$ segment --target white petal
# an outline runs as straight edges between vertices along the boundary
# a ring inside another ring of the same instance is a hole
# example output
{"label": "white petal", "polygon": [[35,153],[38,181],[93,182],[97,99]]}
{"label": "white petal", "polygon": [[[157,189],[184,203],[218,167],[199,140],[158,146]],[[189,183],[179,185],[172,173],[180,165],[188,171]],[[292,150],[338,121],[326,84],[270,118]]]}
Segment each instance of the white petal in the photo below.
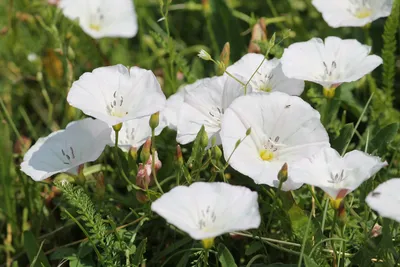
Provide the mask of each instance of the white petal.
{"label": "white petal", "polygon": [[122,65],[116,65],[114,66],[97,68],[90,73],[86,73],[81,76],[78,81],[74,82],[68,94],[67,101],[73,106],[80,109],[87,115],[94,117],[107,123],[111,126],[125,121],[139,118],[150,115],[163,109],[166,101],[159,84],[153,73],[150,71],[134,67],[129,70]]}
{"label": "white petal", "polygon": [[151,208],[170,223],[187,233],[193,238],[199,240],[209,238],[216,237],[222,234],[234,231],[251,229],[259,226],[261,220],[258,209],[257,194],[244,187],[238,186],[234,186],[224,183],[209,183],[197,182],[188,187],[180,186],[174,188],[153,203]]}
{"label": "white petal", "polygon": [[223,114],[222,99],[226,77],[221,76],[219,77],[207,78],[202,80],[194,89],[189,90],[185,90],[184,98],[184,102],[181,107],[179,113],[177,137],[177,141],[182,144],[186,144],[193,141],[196,137],[203,124],[208,135],[209,139],[220,131],[220,122]]}
{"label": "white petal", "polygon": [[[228,72],[242,76],[244,81],[247,82],[251,78],[250,84],[255,92],[264,90],[285,92],[291,95],[300,95],[304,89],[304,81],[294,79],[290,79],[285,76],[282,71],[279,59],[275,58],[271,60],[264,59],[264,56],[260,54],[249,53],[244,56],[237,62],[227,68]],[[263,63],[260,67],[261,61]]]}
{"label": "white petal", "polygon": [[[312,3],[316,8],[320,12],[321,12],[324,19],[328,24],[330,26],[334,28],[341,27],[361,27],[379,18],[389,16],[393,4],[393,0],[372,0],[362,1],[340,0],[333,1],[325,0],[313,0]],[[356,14],[357,10],[362,11],[364,6],[364,10],[370,10],[370,15],[363,18],[357,17]]]}
{"label": "white petal", "polygon": [[119,37],[130,38],[135,36],[138,30],[137,19],[135,9],[132,1],[128,0],[117,0],[113,1],[97,0],[60,0],[60,8],[62,9],[65,16],[71,19],[79,18],[79,23],[83,30],[89,35],[94,38],[113,37]]}
{"label": "white petal", "polygon": [[21,165],[21,170],[35,180],[38,181],[45,179],[57,173],[64,172],[76,172],[76,168],[83,163],[95,161],[101,154],[105,147],[110,141],[111,128],[106,124],[100,121],[88,118],[83,120],[77,121],[69,124],[65,130],[54,132],[47,137],[39,139],[27,152]]}
{"label": "white petal", "polygon": [[[319,113],[308,104],[299,98],[282,93],[274,92],[269,94],[255,93],[241,97],[235,100],[227,110],[222,123],[221,135],[225,158],[234,169],[250,177],[256,182],[276,186],[277,175],[284,163],[288,163],[289,173],[291,175],[291,166],[294,161],[316,154],[321,148],[329,146],[327,134],[319,120]],[[277,140],[281,146],[271,161],[263,161],[259,153],[264,149],[265,142],[267,139]],[[237,141],[244,138],[247,129],[251,128],[251,134],[243,140],[232,155]]]}
{"label": "white petal", "polygon": [[348,186],[350,190],[354,190],[361,185],[361,183],[373,176],[382,168],[388,165],[387,162],[382,162],[379,157],[372,156],[365,153],[361,151],[355,150],[350,152],[346,153],[343,159],[347,169],[351,169],[352,170],[351,174],[353,178],[349,182]]}
{"label": "white petal", "polygon": [[352,39],[346,40],[331,36],[326,38],[324,44],[321,39],[314,38],[309,41],[292,44],[289,48],[285,49],[283,56],[281,60],[284,74],[289,77],[310,81],[320,84],[325,88],[329,88],[334,85],[339,85],[344,82],[351,82],[359,79],[373,70],[382,63],[382,59],[374,55],[368,55],[371,48],[360,43],[356,40]]}
{"label": "white petal", "polygon": [[380,216],[390,218],[400,222],[400,196],[399,192],[400,184],[400,178],[394,178],[381,184],[373,191],[367,196],[366,201],[369,206],[374,210],[378,212]]}

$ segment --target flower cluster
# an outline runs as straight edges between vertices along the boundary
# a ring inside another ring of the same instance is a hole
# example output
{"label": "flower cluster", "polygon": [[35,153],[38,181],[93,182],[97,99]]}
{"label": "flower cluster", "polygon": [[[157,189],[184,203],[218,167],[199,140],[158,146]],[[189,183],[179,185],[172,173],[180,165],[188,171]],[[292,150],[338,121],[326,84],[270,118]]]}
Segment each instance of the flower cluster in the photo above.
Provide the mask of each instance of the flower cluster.
{"label": "flower cluster", "polygon": [[[285,191],[299,189],[304,183],[321,188],[332,199],[333,207],[337,209],[343,198],[388,164],[377,157],[354,149],[343,156],[331,147],[328,134],[321,122],[319,112],[299,97],[304,90],[305,80],[323,85],[324,95],[328,98],[334,97],[336,88],[341,84],[358,80],[382,64],[382,59],[375,55],[369,55],[371,48],[354,40],[343,40],[337,37],[328,37],[324,41],[318,38],[293,44],[285,50],[281,59],[268,59],[262,55],[250,53],[226,69],[224,75],[201,79],[181,88],[167,100],[153,72],[137,67],[129,68],[119,65],[98,68],[84,74],[72,84],[67,99],[70,105],[93,117],[70,123],[66,128],[39,139],[26,154],[20,169],[35,180],[39,181],[61,172],[81,176],[83,164],[97,160],[107,145],[119,146],[124,151],[135,151],[149,139],[167,127],[177,132],[176,142],[184,145],[194,141],[200,130],[204,127],[210,145],[222,145],[224,158],[232,168],[249,177],[256,183],[278,188]],[[194,239],[201,240],[206,248],[210,247],[214,238],[225,233],[259,227],[261,221],[257,201],[258,195],[247,188],[223,183],[196,182],[188,186],[177,186],[152,203],[151,208],[173,225],[186,232]],[[109,36],[133,37],[137,30],[136,19],[132,1],[119,0],[111,4],[100,1],[85,1],[61,0],[59,4],[66,16],[72,19],[78,18],[82,29],[94,38]],[[347,14],[343,22],[331,26],[359,26],[387,14],[388,2],[345,0],[337,1],[314,0],[313,4],[320,10],[329,24],[332,16],[328,12]],[[400,182],[395,179],[380,186],[368,196],[367,203],[383,215],[400,220],[400,215],[391,213],[388,207],[381,209],[383,202],[399,203],[399,199],[393,188]],[[137,175],[137,185],[145,191],[152,182],[161,164],[156,151],[142,162]],[[201,51],[198,56],[205,60],[214,61],[208,52]],[[158,113],[156,126],[151,123],[151,115]],[[280,176],[283,165],[286,175]]]}

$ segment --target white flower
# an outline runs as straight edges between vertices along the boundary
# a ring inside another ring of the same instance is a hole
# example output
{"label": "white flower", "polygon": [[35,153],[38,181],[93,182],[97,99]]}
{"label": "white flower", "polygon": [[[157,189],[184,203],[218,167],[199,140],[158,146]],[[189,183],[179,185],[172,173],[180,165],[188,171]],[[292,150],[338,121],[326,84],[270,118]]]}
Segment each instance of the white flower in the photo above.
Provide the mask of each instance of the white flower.
{"label": "white flower", "polygon": [[290,95],[300,95],[304,90],[304,81],[300,80],[292,79],[287,78],[282,71],[282,67],[279,60],[275,58],[271,60],[266,59],[256,73],[256,71],[260,64],[264,60],[264,56],[260,54],[248,53],[235,63],[227,68],[227,71],[233,75],[238,74],[242,76],[247,81],[252,77],[250,84],[255,92],[260,91],[268,92],[275,91],[279,91],[284,92]]}
{"label": "white flower", "polygon": [[[186,89],[184,95],[184,102],[181,107],[179,113],[177,135],[177,142],[181,144],[186,144],[195,140],[195,139],[203,124],[210,141],[215,135],[217,139],[217,144],[220,144],[219,130],[220,132],[222,118],[226,109],[234,99],[244,94],[243,86],[237,81],[228,76],[216,76],[218,77],[206,78],[198,81],[195,88]],[[250,86],[247,91],[251,92]]]}
{"label": "white flower", "polygon": [[135,67],[129,69],[120,64],[113,66],[97,68],[91,72],[84,73],[78,80],[74,82],[69,92],[67,99],[70,105],[80,109],[86,114],[96,118],[105,122],[111,126],[130,120],[148,116],[163,109],[166,101],[165,97],[155,76],[151,71]]}
{"label": "white flower", "polygon": [[371,156],[363,152],[356,150],[346,153],[342,158],[337,151],[331,148],[325,148],[309,159],[305,159],[295,163],[294,169],[296,169],[296,175],[292,178],[294,181],[308,184],[316,186],[323,190],[334,200],[341,200],[349,193],[358,188],[364,181],[368,179],[376,173],[383,167],[387,165],[387,162],[382,162],[379,157]]}
{"label": "white flower", "polygon": [[201,49],[198,54],[198,58],[199,57],[202,59],[207,61],[212,60],[212,58],[210,54],[203,49]]}
{"label": "white flower", "polygon": [[373,191],[367,196],[366,201],[369,206],[374,210],[378,212],[380,216],[390,218],[400,222],[400,196],[399,192],[400,184],[400,178],[394,178],[381,184]]}
{"label": "white flower", "polygon": [[84,32],[96,39],[106,37],[120,37],[129,38],[133,37],[137,34],[138,28],[137,19],[133,3],[133,1],[129,0],[61,0],[59,6],[63,11],[64,15],[72,20],[79,19],[79,23]]}
{"label": "white flower", "polygon": [[178,186],[162,196],[152,204],[151,209],[166,219],[168,223],[172,224],[183,231],[189,234],[193,239],[200,240],[210,239],[229,232],[258,228],[260,224],[260,216],[258,208],[257,193],[252,191],[245,187],[239,186],[234,186],[224,183],[212,183],[196,182],[188,187],[184,186]]}
{"label": "white flower", "polygon": [[351,27],[360,27],[372,22],[382,17],[386,17],[390,15],[393,3],[393,0],[322,0],[313,0],[312,3],[319,12],[321,12],[324,19],[328,24],[330,26],[334,28],[350,26]]}
{"label": "white flower", "polygon": [[361,78],[365,75],[371,72],[382,63],[382,59],[378,56],[374,55],[369,55],[371,47],[364,45],[353,39],[343,40],[337,37],[327,37],[324,42],[318,38],[314,38],[306,42],[301,42],[293,44],[285,49],[281,60],[283,72],[287,77],[310,81],[317,83],[328,89],[336,87],[342,83],[355,81]]}
{"label": "white flower", "polygon": [[[292,164],[296,161],[316,154],[321,148],[329,146],[329,139],[327,133],[321,123],[319,113],[299,97],[293,96],[278,92],[273,92],[268,94],[256,93],[240,97],[234,101],[226,111],[222,125],[221,136],[225,159],[234,169],[251,178],[258,184],[266,184],[277,187],[279,183],[277,176],[284,163],[288,163],[288,181],[283,184],[283,190],[290,190],[297,189],[302,184],[292,183],[291,177],[295,175],[292,169]],[[237,140],[244,139],[235,150]],[[245,138],[248,128],[252,129],[250,135]]]}
{"label": "white flower", "polygon": [[[118,137],[118,145],[123,151],[127,152],[133,147],[138,148],[144,144],[147,139],[151,137],[152,133],[151,128],[149,124],[150,116],[148,116],[138,119],[130,120],[123,123],[122,127],[119,132]],[[155,131],[155,135],[159,135],[165,127],[166,123],[165,119],[160,115],[159,126],[156,127]],[[111,146],[115,145],[115,131],[112,131],[111,136],[111,143],[108,144]]]}
{"label": "white flower", "polygon": [[48,136],[44,138],[40,138],[27,152],[21,165],[21,170],[28,175],[35,181],[43,180],[55,174],[63,172],[71,173],[76,175],[80,165],[85,163],[94,161],[100,156],[110,139],[111,128],[105,123],[101,121],[88,118],[81,120],[72,122],[68,124],[65,130],[60,130],[52,133]]}

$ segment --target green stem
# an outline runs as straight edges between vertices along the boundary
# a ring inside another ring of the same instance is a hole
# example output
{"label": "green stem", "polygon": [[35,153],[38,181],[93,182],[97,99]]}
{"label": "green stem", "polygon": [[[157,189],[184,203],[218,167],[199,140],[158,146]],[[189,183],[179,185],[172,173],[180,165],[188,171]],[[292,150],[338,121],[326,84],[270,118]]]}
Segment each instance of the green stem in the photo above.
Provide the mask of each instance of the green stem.
{"label": "green stem", "polygon": [[272,208],[270,212],[268,221],[266,227],[267,232],[271,223],[273,215],[275,210],[275,206],[277,202],[283,185],[283,181],[281,180],[280,179],[279,183],[275,196],[273,199]]}
{"label": "green stem", "polygon": [[308,221],[306,228],[306,232],[304,234],[302,245],[302,246],[299,259],[298,266],[299,267],[301,267],[304,253],[305,247],[305,246],[307,239],[312,218],[312,213],[310,213]]}
{"label": "green stem", "polygon": [[[331,228],[330,237],[332,238],[334,232],[336,227],[337,217],[338,217],[338,213],[335,209],[333,216],[332,224]],[[335,248],[335,243],[333,239],[331,239],[331,243],[332,249],[334,253],[334,260],[338,259],[338,254]]]}

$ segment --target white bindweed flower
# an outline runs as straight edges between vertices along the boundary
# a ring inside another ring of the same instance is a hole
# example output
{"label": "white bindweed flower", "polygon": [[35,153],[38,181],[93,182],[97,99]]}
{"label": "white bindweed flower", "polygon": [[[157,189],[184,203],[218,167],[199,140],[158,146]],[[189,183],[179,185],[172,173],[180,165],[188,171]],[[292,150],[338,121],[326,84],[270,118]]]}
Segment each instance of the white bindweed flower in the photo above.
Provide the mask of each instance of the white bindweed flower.
{"label": "white bindweed flower", "polygon": [[[227,68],[227,71],[233,75],[238,74],[242,76],[247,81],[251,78],[250,84],[255,92],[260,91],[268,92],[275,91],[285,92],[290,95],[300,95],[304,90],[304,80],[291,79],[287,78],[282,71],[280,60],[275,58],[271,60],[264,59],[264,56],[260,54],[250,53],[244,56],[237,62]],[[261,62],[264,63],[260,67]],[[258,70],[257,69],[260,66]]]}
{"label": "white bindweed flower", "polygon": [[95,161],[100,156],[110,139],[111,129],[107,124],[101,121],[88,118],[81,120],[72,122],[68,124],[65,130],[60,130],[52,133],[48,136],[44,138],[40,138],[27,152],[21,165],[21,170],[28,175],[35,181],[41,181],[55,174],[64,172],[73,174],[77,174],[79,166],[87,162]]}
{"label": "white bindweed flower", "polygon": [[[197,82],[196,87],[189,90],[186,89],[184,95],[184,102],[181,107],[179,113],[177,135],[177,142],[181,144],[186,144],[195,140],[195,139],[203,124],[210,141],[215,136],[218,144],[221,144],[219,134],[221,127],[221,122],[225,111],[234,99],[244,94],[244,89],[242,84],[228,76],[217,76],[215,77],[203,79]],[[250,86],[246,92],[251,92]]]}
{"label": "white bindweed flower", "polygon": [[[147,116],[142,118],[131,120],[124,122],[118,134],[118,145],[123,151],[127,152],[133,147],[138,149],[140,147],[144,144],[146,140],[152,136],[152,130],[149,124],[150,116]],[[159,125],[155,129],[155,135],[159,135],[166,126],[166,122],[162,115],[160,115]],[[108,144],[111,146],[115,145],[115,131],[112,131],[111,136],[111,143]]]}
{"label": "white bindweed flower", "polygon": [[188,187],[184,186],[178,186],[162,196],[152,204],[151,209],[167,220],[167,222],[187,233],[195,240],[203,240],[203,244],[208,247],[212,244],[212,240],[216,237],[223,234],[235,231],[251,229],[259,227],[261,221],[259,212],[257,199],[258,195],[245,187],[239,186],[235,186],[224,183],[212,183],[196,182]]}
{"label": "white bindweed flower", "polygon": [[400,178],[394,178],[381,184],[373,191],[367,196],[366,201],[369,206],[374,210],[378,212],[380,216],[385,217],[396,220],[396,221],[400,222],[400,196],[399,192],[400,184]]}
{"label": "white bindweed flower", "polygon": [[133,3],[131,0],[115,0],[111,1],[107,0],[61,0],[59,6],[63,11],[64,15],[70,19],[79,19],[79,23],[84,32],[96,39],[106,37],[117,37],[130,38],[136,36],[138,29],[137,18]]}
{"label": "white bindweed flower", "polygon": [[312,3],[317,10],[322,13],[324,19],[328,24],[330,26],[334,28],[351,26],[349,27],[361,27],[380,18],[389,16],[393,5],[393,0],[319,0],[313,0]]}
{"label": "white bindweed flower", "polygon": [[371,156],[363,152],[356,150],[346,153],[342,158],[337,151],[331,148],[326,148],[310,158],[299,161],[293,166],[296,171],[296,176],[292,177],[294,181],[308,184],[316,186],[322,189],[329,195],[332,200],[337,200],[337,204],[348,194],[356,189],[366,180],[374,175],[383,167],[387,165],[387,162],[382,162],[379,157]]}
{"label": "white bindweed flower", "polygon": [[70,105],[80,109],[86,114],[96,118],[105,122],[111,126],[130,120],[145,117],[162,110],[165,105],[166,99],[156,78],[151,71],[135,67],[129,69],[120,64],[113,66],[97,68],[91,72],[84,73],[78,80],[74,82],[68,94],[67,100]]}
{"label": "white bindweed flower", "polygon": [[[329,147],[329,139],[326,131],[320,121],[320,114],[299,97],[289,95],[279,92],[273,92],[268,94],[259,93],[243,96],[235,100],[226,111],[222,125],[221,136],[225,159],[234,169],[251,178],[257,183],[278,187],[279,183],[277,176],[284,163],[288,164],[288,179],[283,185],[283,190],[290,190],[297,189],[302,184],[293,183],[291,178],[295,175],[292,169],[293,162],[316,154],[322,147]],[[251,129],[250,135],[246,136],[247,129]],[[243,140],[237,145],[238,140]]]}
{"label": "white bindweed flower", "polygon": [[314,38],[306,42],[301,42],[293,44],[285,49],[281,60],[283,72],[287,77],[310,81],[320,84],[324,87],[324,94],[329,97],[333,97],[335,88],[342,83],[356,81],[372,71],[383,63],[381,57],[374,55],[369,55],[371,47],[363,45],[354,39],[343,40],[337,37],[327,37],[324,42],[318,38]]}
{"label": "white bindweed flower", "polygon": [[203,82],[203,78],[194,82],[194,83],[181,86],[176,93],[168,97],[166,105],[165,108],[162,112],[162,113],[166,120],[167,126],[169,128],[175,130],[177,130],[178,124],[178,120],[180,109],[184,101],[185,90],[186,91],[190,91],[194,89]]}

